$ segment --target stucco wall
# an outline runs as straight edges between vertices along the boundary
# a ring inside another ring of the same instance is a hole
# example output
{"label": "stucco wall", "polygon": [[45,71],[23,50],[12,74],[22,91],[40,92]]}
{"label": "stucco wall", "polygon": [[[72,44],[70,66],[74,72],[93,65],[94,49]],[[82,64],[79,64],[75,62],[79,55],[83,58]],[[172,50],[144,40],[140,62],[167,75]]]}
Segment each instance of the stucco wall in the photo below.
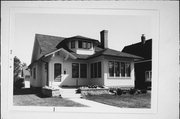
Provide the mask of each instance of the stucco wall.
{"label": "stucco wall", "polygon": [[[88,75],[87,78],[72,78],[72,63],[87,63],[81,60],[74,60],[72,59],[64,60],[63,56],[56,56],[51,58],[50,57],[49,64],[49,84],[51,85],[72,86],[83,85],[87,85],[89,82]],[[54,64],[57,63],[61,63],[62,70],[61,71],[62,76],[61,81],[62,82],[54,82]]]}
{"label": "stucco wall", "polygon": [[[31,74],[30,81],[30,85],[34,87],[41,87],[42,85],[42,63],[41,62],[37,62],[35,63],[34,63],[31,70],[32,70],[32,74],[33,74],[32,76]],[[33,76],[34,75],[33,72],[34,68],[36,68],[36,76],[35,80]]]}
{"label": "stucco wall", "polygon": [[[70,58],[68,60],[64,60],[64,58],[63,54],[59,54],[61,55],[50,56],[46,59],[46,63],[47,61],[49,62],[48,65],[49,66],[48,70],[49,74],[48,73],[49,83],[50,87],[52,85],[71,86],[75,86],[90,85],[101,85],[110,86],[129,87],[134,87],[135,83],[134,72],[134,65],[133,60],[125,59],[124,58],[122,59],[117,58],[107,57],[102,56],[91,59],[89,61],[85,60],[80,60],[74,59],[74,60]],[[108,76],[108,61],[127,61],[131,62],[131,76],[130,78],[124,77],[126,78],[119,77],[121,78],[113,78]],[[37,87],[42,87],[46,85],[47,75],[46,71],[45,70],[45,62],[39,62],[35,64],[32,66],[37,68],[36,73],[37,71],[37,75],[36,79],[32,79],[31,81],[31,85]],[[87,63],[87,78],[72,78],[72,63]],[[101,78],[91,78],[90,74],[90,63],[101,62]],[[62,75],[61,82],[54,82],[54,64],[57,63],[61,63],[61,68],[62,66],[61,73]]]}

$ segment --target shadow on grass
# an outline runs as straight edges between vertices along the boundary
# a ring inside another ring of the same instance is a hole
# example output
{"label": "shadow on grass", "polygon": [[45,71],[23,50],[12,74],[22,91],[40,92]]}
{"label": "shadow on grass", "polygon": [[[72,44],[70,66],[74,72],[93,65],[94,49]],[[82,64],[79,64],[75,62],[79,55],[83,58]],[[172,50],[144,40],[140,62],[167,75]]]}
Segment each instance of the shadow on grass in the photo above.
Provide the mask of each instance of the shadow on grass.
{"label": "shadow on grass", "polygon": [[[54,97],[48,97],[50,96],[42,95],[44,94],[40,92],[36,92],[38,93],[34,94],[40,98],[52,98]],[[58,98],[56,97],[61,98],[63,97],[60,96],[55,97],[54,98]]]}
{"label": "shadow on grass", "polygon": [[[14,95],[23,95],[32,94],[36,94],[38,91],[33,90],[30,88],[23,88],[21,89],[14,89]],[[40,92],[41,91],[39,91],[39,92]]]}
{"label": "shadow on grass", "polygon": [[[14,91],[14,95],[35,95],[39,97],[40,98],[50,98],[50,97],[42,94],[41,89],[35,89],[27,88],[23,88],[21,89],[15,89]],[[60,98],[60,97],[59,96],[59,98]]]}

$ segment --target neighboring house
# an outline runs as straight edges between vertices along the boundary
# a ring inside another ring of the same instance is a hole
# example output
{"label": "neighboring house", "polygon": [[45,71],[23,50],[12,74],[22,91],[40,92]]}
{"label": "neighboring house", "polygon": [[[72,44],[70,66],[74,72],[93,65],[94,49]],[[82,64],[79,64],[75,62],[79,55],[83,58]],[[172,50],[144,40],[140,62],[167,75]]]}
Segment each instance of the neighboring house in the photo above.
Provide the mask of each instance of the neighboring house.
{"label": "neighboring house", "polygon": [[133,54],[138,56],[143,57],[143,59],[135,62],[135,87],[139,89],[150,88],[151,88],[152,69],[152,39],[150,39],[146,40],[144,34],[141,37],[141,42],[138,42],[138,43],[127,46],[126,45],[122,51],[123,52]]}
{"label": "neighboring house", "polygon": [[22,77],[27,81],[31,80],[30,79],[30,72],[27,66],[23,66],[21,70],[21,77]]}
{"label": "neighboring house", "polygon": [[31,76],[30,83],[31,87],[42,87],[46,85],[49,86],[75,86],[94,85],[107,86],[130,87],[134,87],[134,61],[142,58],[141,57],[118,51],[108,48],[108,30],[104,30],[100,32],[100,37],[101,43],[97,40],[81,36],[75,36],[66,38],[46,35],[36,34],[35,39],[31,63],[29,67],[31,72]]}

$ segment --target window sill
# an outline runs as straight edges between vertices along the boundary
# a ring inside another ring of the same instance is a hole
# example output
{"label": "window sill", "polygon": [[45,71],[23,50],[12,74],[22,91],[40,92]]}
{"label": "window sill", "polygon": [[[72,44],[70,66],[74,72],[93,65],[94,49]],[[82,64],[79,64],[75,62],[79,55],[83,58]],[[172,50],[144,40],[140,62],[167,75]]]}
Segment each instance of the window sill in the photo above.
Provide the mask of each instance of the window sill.
{"label": "window sill", "polygon": [[106,77],[111,80],[112,79],[133,79],[130,77],[108,77],[110,76]]}

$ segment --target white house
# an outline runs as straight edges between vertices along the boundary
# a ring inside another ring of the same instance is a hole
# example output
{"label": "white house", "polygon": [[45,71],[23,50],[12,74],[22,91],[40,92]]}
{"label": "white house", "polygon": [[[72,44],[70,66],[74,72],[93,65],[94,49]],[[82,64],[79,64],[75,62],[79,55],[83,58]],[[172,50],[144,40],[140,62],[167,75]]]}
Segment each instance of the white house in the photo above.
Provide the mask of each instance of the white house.
{"label": "white house", "polygon": [[81,36],[77,36],[66,38],[46,35],[36,34],[34,44],[31,63],[29,66],[31,73],[30,83],[31,87],[42,87],[46,85],[49,86],[75,86],[94,85],[107,86],[112,87],[110,86],[127,87],[134,87],[134,61],[142,58],[140,57],[108,48],[108,30],[104,30],[100,32],[100,43],[98,40],[85,37]]}

